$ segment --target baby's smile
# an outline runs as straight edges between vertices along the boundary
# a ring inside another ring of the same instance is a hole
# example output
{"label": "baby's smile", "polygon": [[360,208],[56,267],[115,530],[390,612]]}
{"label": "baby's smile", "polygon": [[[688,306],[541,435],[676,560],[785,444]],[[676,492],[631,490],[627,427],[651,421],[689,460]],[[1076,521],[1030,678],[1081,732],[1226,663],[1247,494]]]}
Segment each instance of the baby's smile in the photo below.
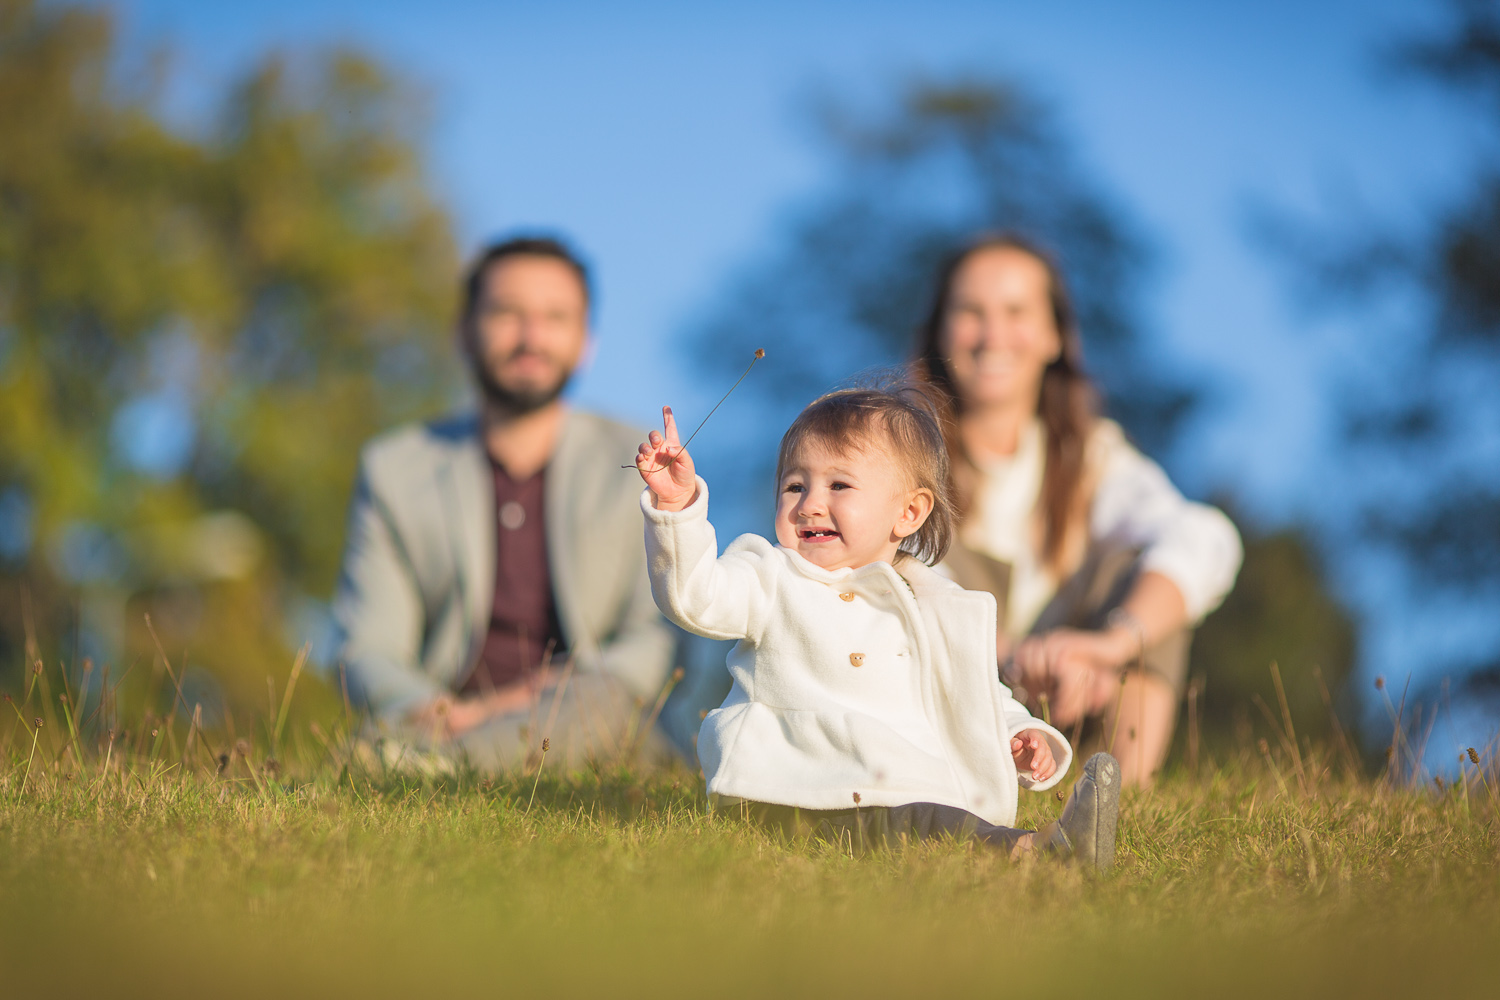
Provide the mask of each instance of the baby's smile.
{"label": "baby's smile", "polygon": [[903,534],[896,533],[907,506],[910,491],[904,484],[905,475],[888,452],[868,445],[835,450],[815,439],[805,442],[783,470],[776,524],[777,540],[822,569],[858,568],[877,561],[893,562]]}

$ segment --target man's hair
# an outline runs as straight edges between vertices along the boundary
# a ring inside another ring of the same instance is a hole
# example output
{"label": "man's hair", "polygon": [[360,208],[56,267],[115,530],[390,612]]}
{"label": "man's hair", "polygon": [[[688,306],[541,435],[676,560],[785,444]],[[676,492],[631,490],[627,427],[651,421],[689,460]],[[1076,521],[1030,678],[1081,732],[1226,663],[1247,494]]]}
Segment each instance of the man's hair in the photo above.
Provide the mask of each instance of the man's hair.
{"label": "man's hair", "polygon": [[557,260],[570,268],[578,279],[584,298],[586,308],[592,308],[593,292],[588,265],[570,245],[556,237],[533,235],[521,235],[488,245],[477,255],[465,273],[462,288],[463,302],[461,320],[466,325],[474,318],[487,274],[491,267],[504,260],[515,257],[539,257]]}
{"label": "man's hair", "polygon": [[840,389],[821,396],[806,407],[789,428],[781,442],[776,475],[778,492],[784,473],[804,445],[813,440],[841,455],[867,449],[886,450],[907,477],[909,489],[929,489],[934,499],[933,509],[919,529],[901,542],[898,551],[931,566],[941,560],[950,546],[956,520],[948,454],[934,402],[920,385],[903,379],[887,384]]}

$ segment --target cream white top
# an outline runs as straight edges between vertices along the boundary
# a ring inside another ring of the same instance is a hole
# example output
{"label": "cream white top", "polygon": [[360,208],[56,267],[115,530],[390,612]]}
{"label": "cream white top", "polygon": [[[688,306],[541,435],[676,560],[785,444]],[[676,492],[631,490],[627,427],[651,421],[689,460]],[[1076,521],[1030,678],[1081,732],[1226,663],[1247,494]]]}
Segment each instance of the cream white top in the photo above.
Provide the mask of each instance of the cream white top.
{"label": "cream white top", "polygon": [[[1215,507],[1185,499],[1158,465],[1131,445],[1116,422],[1100,419],[1091,433],[1087,447],[1087,462],[1096,486],[1089,512],[1089,542],[1143,548],[1142,569],[1160,572],[1173,581],[1182,593],[1191,622],[1197,621],[1221,604],[1237,576],[1243,553],[1239,534],[1227,517]],[[1011,565],[1010,593],[1004,629],[1012,638],[1026,634],[1061,584],[1040,558],[1036,516],[1045,462],[1045,432],[1040,420],[1034,419],[1023,429],[1014,455],[978,463],[981,479],[973,513],[963,528],[964,545]]]}
{"label": "cream white top", "polygon": [[[696,501],[680,512],[653,508],[649,491],[642,493],[647,556],[653,596],[665,615],[688,631],[713,638],[739,640],[727,659],[734,686],[721,708],[708,714],[700,731],[697,750],[710,793],[811,809],[852,809],[856,792],[862,805],[888,806],[927,801],[963,808],[996,825],[1014,824],[1018,787],[1048,788],[1060,781],[1071,761],[1072,751],[1062,734],[1030,715],[999,680],[995,666],[995,601],[991,594],[965,590],[915,560],[901,559],[900,574],[888,563],[828,571],[756,535],[740,536],[721,557],[707,513],[708,489],[700,477]],[[1009,737],[1024,728],[1045,732],[1058,763],[1056,775],[1039,784],[1017,772],[1009,750]]]}

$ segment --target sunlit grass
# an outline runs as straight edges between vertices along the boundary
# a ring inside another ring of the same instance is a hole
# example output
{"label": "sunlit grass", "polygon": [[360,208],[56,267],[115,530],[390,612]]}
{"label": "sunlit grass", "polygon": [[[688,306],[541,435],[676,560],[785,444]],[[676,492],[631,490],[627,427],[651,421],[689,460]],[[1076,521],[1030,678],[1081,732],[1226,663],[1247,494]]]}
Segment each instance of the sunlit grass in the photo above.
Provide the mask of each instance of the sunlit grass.
{"label": "sunlit grass", "polygon": [[[1413,789],[1347,774],[1316,748],[1301,747],[1301,774],[1284,750],[1254,748],[1124,797],[1118,872],[1103,881],[1040,859],[1015,863],[971,845],[936,843],[857,858],[836,844],[788,844],[709,812],[697,776],[681,771],[643,775],[620,763],[570,775],[532,769],[495,778],[463,773],[439,779],[387,771],[334,721],[287,723],[288,759],[266,766],[272,724],[235,750],[225,734],[188,736],[189,721],[142,717],[131,733],[92,723],[35,727],[36,693],[0,729],[0,995],[302,996],[472,994],[517,995],[932,995],[943,990],[1073,996],[1089,990],[1116,995],[1488,995],[1500,974],[1500,856],[1494,788],[1472,767],[1467,782]],[[1055,796],[1022,794],[1022,823],[1039,824],[1058,809]]]}

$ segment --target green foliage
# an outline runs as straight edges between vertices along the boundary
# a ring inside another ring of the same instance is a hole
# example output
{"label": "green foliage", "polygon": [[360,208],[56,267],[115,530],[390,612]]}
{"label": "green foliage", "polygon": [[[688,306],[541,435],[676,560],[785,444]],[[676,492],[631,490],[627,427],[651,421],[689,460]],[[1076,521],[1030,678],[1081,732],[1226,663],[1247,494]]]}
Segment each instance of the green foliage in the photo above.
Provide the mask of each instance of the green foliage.
{"label": "green foliage", "polygon": [[1259,732],[1284,728],[1282,709],[1270,666],[1276,663],[1282,687],[1298,735],[1325,741],[1335,739],[1337,728],[1350,724],[1350,705],[1337,703],[1356,660],[1356,631],[1348,612],[1325,587],[1309,541],[1295,528],[1265,534],[1242,525],[1246,557],[1233,591],[1196,633],[1191,651],[1190,676],[1203,693],[1196,706],[1207,731],[1222,744],[1238,729]]}
{"label": "green foliage", "polygon": [[[139,629],[141,611],[155,607],[164,642],[252,693],[273,664],[285,671],[284,610],[302,594],[325,595],[335,582],[344,506],[361,442],[385,425],[433,409],[452,385],[447,339],[454,251],[446,217],[429,192],[420,157],[422,109],[405,87],[368,59],[350,51],[267,59],[225,94],[210,121],[193,132],[168,126],[155,91],[126,88],[109,17],[97,8],[0,0],[0,304],[0,493],[30,509],[30,544],[0,568],[0,650],[7,666],[47,653],[25,639],[19,595],[29,594],[32,634],[71,635],[79,627],[124,661],[152,650]],[[146,435],[126,418],[165,407],[188,442],[173,461],[132,456]],[[75,618],[73,587],[83,595]]]}
{"label": "green foliage", "polygon": [[1438,701],[1449,676],[1470,677],[1455,693],[1497,706],[1496,679],[1500,677],[1500,618],[1493,611],[1500,594],[1500,443],[1492,429],[1500,424],[1500,305],[1500,166],[1495,141],[1500,120],[1500,1],[1448,0],[1439,27],[1387,48],[1385,63],[1410,81],[1434,84],[1467,116],[1462,128],[1478,140],[1472,164],[1453,192],[1413,192],[1423,215],[1414,223],[1347,208],[1319,222],[1266,219],[1265,232],[1289,270],[1290,284],[1320,306],[1333,308],[1358,324],[1351,359],[1336,372],[1336,414],[1343,426],[1344,508],[1333,515],[1347,528],[1338,543],[1354,553],[1380,552],[1405,576],[1405,592],[1384,612],[1473,636],[1461,646],[1431,650],[1428,661],[1401,665],[1427,678],[1421,698]]}

